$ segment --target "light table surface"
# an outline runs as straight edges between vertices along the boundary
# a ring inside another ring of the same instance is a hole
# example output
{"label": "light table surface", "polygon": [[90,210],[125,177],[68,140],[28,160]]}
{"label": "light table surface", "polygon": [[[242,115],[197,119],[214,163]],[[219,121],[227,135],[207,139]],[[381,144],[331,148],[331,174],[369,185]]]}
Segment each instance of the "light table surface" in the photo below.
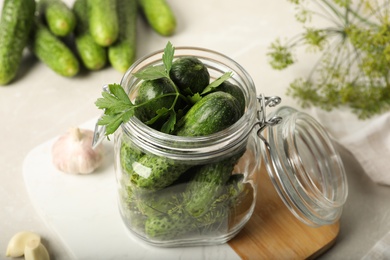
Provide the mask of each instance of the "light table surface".
{"label": "light table surface", "polygon": [[[83,72],[74,78],[65,78],[57,75],[29,54],[26,54],[18,77],[10,86],[0,87],[0,156],[0,259],[4,258],[7,243],[12,235],[21,230],[31,230],[41,235],[53,259],[71,259],[70,251],[60,242],[58,233],[47,225],[32,204],[26,189],[22,166],[25,159],[32,149],[49,140],[63,133],[71,126],[78,126],[101,114],[93,104],[100,95],[103,85],[109,83],[119,83],[122,74],[109,67],[97,72]],[[138,57],[163,48],[169,39],[175,46],[191,46],[207,48],[220,52],[234,59],[247,70],[255,82],[258,92],[282,97],[284,105],[297,107],[296,102],[284,94],[288,84],[298,76],[305,75],[310,69],[310,58],[294,67],[282,72],[272,70],[268,64],[266,54],[269,45],[277,36],[290,37],[300,31],[301,27],[295,20],[293,7],[285,0],[264,1],[243,0],[238,2],[233,0],[206,0],[190,1],[168,0],[177,16],[178,24],[177,33],[171,37],[161,37],[150,30],[140,18],[138,26]],[[340,145],[339,150],[344,161],[349,182],[349,196],[341,220],[341,230],[335,245],[320,258],[324,259],[358,259],[365,255],[376,242],[390,230],[390,188],[373,184],[352,155]],[[224,254],[218,256],[203,254],[204,259],[224,259]],[[65,0],[71,5],[73,0]],[[175,255],[178,260],[181,255]]]}

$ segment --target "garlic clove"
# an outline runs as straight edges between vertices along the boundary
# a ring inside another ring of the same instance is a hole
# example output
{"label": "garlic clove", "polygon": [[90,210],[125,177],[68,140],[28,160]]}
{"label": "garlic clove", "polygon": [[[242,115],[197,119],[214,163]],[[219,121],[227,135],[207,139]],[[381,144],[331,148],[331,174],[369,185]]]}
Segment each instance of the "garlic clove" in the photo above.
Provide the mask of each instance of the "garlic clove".
{"label": "garlic clove", "polygon": [[10,239],[6,251],[6,256],[11,257],[19,257],[24,255],[24,251],[26,244],[32,242],[36,243],[40,243],[41,239],[39,235],[32,232],[26,231],[22,231],[17,233]]}
{"label": "garlic clove", "polygon": [[25,260],[50,260],[50,257],[48,252],[44,245],[39,241],[35,240],[30,240],[32,241],[28,241],[26,245],[24,250],[24,254]]}
{"label": "garlic clove", "polygon": [[52,153],[53,164],[60,170],[67,173],[78,174],[87,174],[91,173],[101,165],[103,160],[104,148],[102,143],[92,149],[93,131],[85,129],[75,128],[70,128],[68,132],[63,135],[53,144]]}

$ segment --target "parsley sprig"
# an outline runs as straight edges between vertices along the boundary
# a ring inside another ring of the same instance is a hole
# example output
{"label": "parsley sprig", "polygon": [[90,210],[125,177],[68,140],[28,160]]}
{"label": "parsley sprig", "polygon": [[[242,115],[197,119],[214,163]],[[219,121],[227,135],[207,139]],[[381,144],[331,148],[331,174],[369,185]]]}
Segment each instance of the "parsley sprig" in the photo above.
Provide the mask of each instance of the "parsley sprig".
{"label": "parsley sprig", "polygon": [[[279,38],[272,43],[268,54],[271,66],[279,70],[284,69],[297,62],[294,52],[299,46],[305,46],[307,51],[319,53],[320,57],[307,78],[302,77],[295,80],[290,84],[287,94],[298,99],[303,107],[313,105],[329,110],[342,106],[347,106],[361,118],[368,118],[386,111],[390,110],[390,11],[389,7],[390,1],[386,0],[381,1],[363,0],[358,1],[346,0],[287,0],[296,6],[296,19],[304,25],[304,32],[291,38],[284,42]],[[320,17],[326,19],[329,23],[328,27],[318,28],[313,28],[310,23],[314,17]]]}
{"label": "parsley sprig", "polygon": [[102,92],[102,98],[99,98],[94,104],[100,109],[104,109],[104,115],[97,121],[98,125],[106,125],[106,130],[105,134],[109,135],[115,132],[118,127],[124,122],[127,122],[134,114],[135,105],[133,105],[128,96],[122,87],[118,84],[110,84],[108,87],[109,92]]}
{"label": "parsley sprig", "polygon": [[135,112],[136,108],[141,107],[160,98],[164,98],[168,95],[174,95],[175,98],[170,108],[162,107],[156,110],[156,116],[144,123],[151,125],[159,119],[166,116],[168,118],[162,126],[161,131],[165,133],[171,133],[174,129],[177,119],[177,115],[175,110],[175,106],[180,97],[189,103],[193,104],[200,100],[202,96],[211,92],[226,80],[232,76],[232,72],[227,72],[207,86],[202,93],[196,93],[191,96],[183,96],[176,85],[171,79],[169,73],[173,63],[175,48],[169,41],[164,50],[162,57],[163,65],[149,66],[140,71],[133,74],[136,77],[142,80],[153,80],[161,78],[167,78],[175,89],[175,93],[170,93],[156,97],[145,102],[136,105],[132,103],[128,95],[120,84],[108,84],[108,91],[102,91],[102,97],[97,99],[95,103],[96,106],[104,111],[103,115],[98,121],[98,125],[103,125],[106,127],[105,134],[107,136],[114,133],[122,123],[128,122]]}

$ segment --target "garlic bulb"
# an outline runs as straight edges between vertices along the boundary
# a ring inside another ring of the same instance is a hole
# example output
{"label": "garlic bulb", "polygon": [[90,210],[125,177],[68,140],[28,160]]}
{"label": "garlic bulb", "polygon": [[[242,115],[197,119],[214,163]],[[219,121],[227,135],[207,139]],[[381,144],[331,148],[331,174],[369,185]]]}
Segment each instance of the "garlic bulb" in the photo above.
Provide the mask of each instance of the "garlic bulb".
{"label": "garlic bulb", "polygon": [[78,174],[87,174],[91,173],[100,166],[103,160],[104,146],[101,144],[94,149],[92,147],[93,131],[79,128],[71,128],[68,132],[59,138],[54,144],[52,148],[52,159],[55,166],[60,170],[67,173]]}

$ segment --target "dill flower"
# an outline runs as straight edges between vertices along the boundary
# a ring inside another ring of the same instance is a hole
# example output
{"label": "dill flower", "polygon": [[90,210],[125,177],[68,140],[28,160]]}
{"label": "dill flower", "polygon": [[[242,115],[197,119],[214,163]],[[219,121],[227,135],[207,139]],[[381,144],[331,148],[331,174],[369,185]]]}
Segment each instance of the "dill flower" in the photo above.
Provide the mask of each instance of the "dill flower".
{"label": "dill flower", "polygon": [[[315,52],[320,52],[320,58],[306,78],[299,78],[293,81],[288,89],[287,94],[299,100],[300,105],[307,107],[313,105],[329,110],[342,106],[350,107],[359,118],[364,119],[390,110],[390,12],[389,8],[390,0],[362,0],[358,1],[348,0],[287,0],[296,7],[296,19],[304,25],[303,32],[282,43],[279,38],[270,44],[268,55],[270,59],[270,65],[275,69],[282,70],[297,62],[293,52],[300,47],[305,46],[308,51]],[[315,28],[308,26],[314,16],[330,21],[330,26],[322,28]]]}

